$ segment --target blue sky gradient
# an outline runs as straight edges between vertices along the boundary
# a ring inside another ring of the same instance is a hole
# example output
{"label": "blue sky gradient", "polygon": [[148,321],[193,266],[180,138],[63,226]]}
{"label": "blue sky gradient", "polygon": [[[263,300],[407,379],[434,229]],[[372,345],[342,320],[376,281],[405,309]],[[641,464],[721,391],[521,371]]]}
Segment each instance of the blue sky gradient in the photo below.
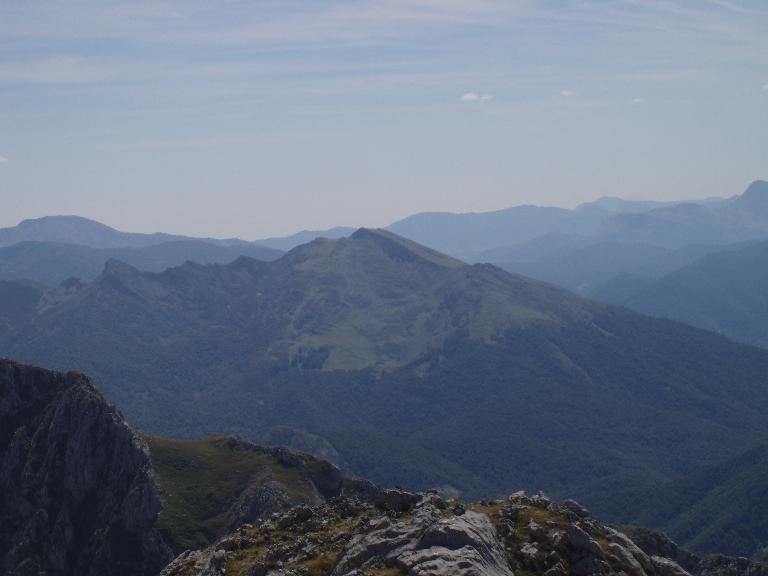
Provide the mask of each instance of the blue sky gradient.
{"label": "blue sky gradient", "polygon": [[768,4],[762,1],[712,0],[543,0],[198,1],[2,1],[0,11],[0,227],[45,214],[80,214],[128,230],[255,238],[341,224],[378,226],[422,210],[479,211],[526,203],[571,206],[606,194],[633,198],[680,199],[739,193],[751,180],[768,177]]}

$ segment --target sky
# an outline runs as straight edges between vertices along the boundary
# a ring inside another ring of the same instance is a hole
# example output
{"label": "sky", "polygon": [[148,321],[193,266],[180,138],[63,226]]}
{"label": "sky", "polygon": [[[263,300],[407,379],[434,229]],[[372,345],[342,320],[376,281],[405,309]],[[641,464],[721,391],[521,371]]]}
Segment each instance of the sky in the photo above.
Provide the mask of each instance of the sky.
{"label": "sky", "polygon": [[524,203],[570,207],[605,195],[666,200],[735,195],[757,178],[768,179],[768,4],[763,0],[219,0],[65,0],[0,0],[0,226],[16,225],[22,219],[54,214],[78,214],[126,230],[254,239],[340,225],[381,226],[418,211],[486,211]]}

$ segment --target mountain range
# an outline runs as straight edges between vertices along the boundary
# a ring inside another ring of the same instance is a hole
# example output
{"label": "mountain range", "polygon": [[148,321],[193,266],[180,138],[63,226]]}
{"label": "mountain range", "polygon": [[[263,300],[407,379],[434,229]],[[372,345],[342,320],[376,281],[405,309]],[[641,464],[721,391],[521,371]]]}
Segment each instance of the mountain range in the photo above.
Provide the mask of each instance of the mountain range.
{"label": "mountain range", "polygon": [[[199,547],[245,520],[236,511],[261,509],[240,497],[257,472],[278,455],[221,438],[171,441],[219,432],[304,450],[379,482],[483,498],[521,488],[581,499],[602,518],[662,529],[692,551],[750,556],[768,548],[768,528],[759,512],[766,486],[767,353],[733,341],[764,347],[768,344],[768,277],[763,272],[768,250],[768,183],[756,181],[740,196],[689,203],[636,202],[607,197],[571,210],[525,206],[478,214],[418,214],[380,230],[339,228],[253,242],[122,232],[79,217],[48,217],[0,230],[0,354],[60,369],[84,369],[135,424],[148,432],[141,439],[154,450],[161,494],[169,505],[145,546]],[[217,486],[218,500],[174,475],[202,458],[225,467],[204,480]],[[286,487],[284,506],[325,501],[313,491],[304,501]],[[273,487],[282,473],[271,464],[263,486]],[[605,302],[589,301],[559,287]]]}
{"label": "mountain range", "polygon": [[613,302],[621,301],[623,294],[612,295],[625,284],[635,289],[691,264],[705,255],[768,239],[768,182],[756,181],[741,195],[727,199],[702,201],[698,203],[672,203],[664,205],[637,203],[628,206],[626,202],[597,202],[591,206],[611,206],[622,211],[602,217],[598,228],[589,234],[567,234],[566,229],[548,230],[535,238],[514,244],[488,249],[474,256],[472,260],[492,262],[509,271],[554,283],[588,296]]}
{"label": "mountain range", "polygon": [[[628,275],[642,281],[655,279],[691,263],[702,256],[725,246],[768,239],[768,183],[756,180],[743,194],[727,198],[682,202],[629,201],[618,198],[602,198],[571,210],[527,205],[484,213],[418,213],[387,226],[388,231],[469,262],[491,262],[510,271],[549,281],[591,297],[600,297],[604,290]],[[318,237],[337,239],[351,235],[355,228],[339,227],[318,231],[303,231],[289,236],[248,242],[240,239],[217,240],[159,233],[145,234],[121,232],[94,221],[74,216],[57,216],[24,221],[15,227],[0,229],[0,279],[25,279],[52,285],[70,277],[94,278],[109,258],[120,259],[146,271],[160,271],[188,260],[198,263],[226,263],[241,255],[267,260]]]}
{"label": "mountain range", "polygon": [[692,474],[765,442],[768,428],[764,415],[768,400],[768,353],[677,322],[649,318],[624,309],[589,301],[559,288],[513,275],[488,264],[469,265],[384,231],[360,229],[347,239],[312,241],[269,263],[244,257],[225,265],[188,264],[159,273],[143,272],[113,259],[95,280],[46,290],[15,281],[3,284],[14,299],[0,300],[0,354],[56,368],[85,370],[136,426],[155,434],[192,438],[215,431],[258,439],[279,434],[338,455],[349,471],[382,483],[421,488],[432,486],[477,497],[516,488],[543,489],[557,496],[575,496],[608,519],[621,516],[626,495]]}
{"label": "mountain range", "polygon": [[49,286],[56,286],[69,278],[92,279],[102,272],[107,261],[114,259],[119,260],[142,270],[157,272],[191,261],[202,264],[230,262],[243,255],[262,260],[275,260],[282,252],[261,246],[246,244],[227,245],[192,239],[164,242],[143,247],[98,248],[74,244],[32,241],[27,241],[0,248],[0,278],[7,280],[30,280]]}

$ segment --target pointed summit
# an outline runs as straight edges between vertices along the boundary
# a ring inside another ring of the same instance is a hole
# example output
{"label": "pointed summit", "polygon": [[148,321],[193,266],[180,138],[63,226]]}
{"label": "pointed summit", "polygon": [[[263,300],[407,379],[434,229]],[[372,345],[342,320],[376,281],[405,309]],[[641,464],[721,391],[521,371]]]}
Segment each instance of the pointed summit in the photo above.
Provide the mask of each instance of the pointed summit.
{"label": "pointed summit", "polygon": [[750,184],[744,193],[740,196],[736,197],[730,205],[730,207],[745,211],[750,210],[757,210],[763,213],[768,213],[768,181],[760,180],[756,180]]}
{"label": "pointed summit", "polygon": [[463,262],[383,229],[360,228],[349,237],[354,241],[363,241],[375,243],[390,257],[397,260],[409,260],[420,259],[436,265],[448,268],[458,268],[465,265]]}

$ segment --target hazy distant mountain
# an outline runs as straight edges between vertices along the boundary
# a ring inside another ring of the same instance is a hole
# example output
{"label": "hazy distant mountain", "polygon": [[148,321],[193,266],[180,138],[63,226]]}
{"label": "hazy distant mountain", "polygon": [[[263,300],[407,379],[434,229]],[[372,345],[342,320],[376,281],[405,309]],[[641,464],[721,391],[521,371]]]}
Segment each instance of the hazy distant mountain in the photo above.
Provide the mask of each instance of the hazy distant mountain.
{"label": "hazy distant mountain", "polygon": [[242,257],[229,265],[185,265],[154,275],[111,260],[97,279],[40,293],[34,286],[16,285],[17,298],[29,303],[0,338],[0,353],[52,366],[85,369],[136,425],[159,434],[192,435],[215,431],[258,438],[293,428],[339,456],[354,471],[385,483],[422,487],[447,485],[472,494],[492,494],[520,487],[579,497],[596,510],[611,516],[623,507],[622,495],[724,461],[737,446],[754,447],[768,437],[767,353],[682,324],[651,318],[579,298],[560,289],[512,275],[490,265],[468,265],[386,232],[361,230],[346,239],[313,241],[270,263]]}
{"label": "hazy distant mountain", "polygon": [[571,235],[591,235],[597,232],[603,218],[609,213],[599,207],[591,206],[572,210],[550,207],[519,206],[492,212],[458,214],[446,213],[419,213],[392,224],[386,230],[463,259],[476,259],[479,254],[494,248],[522,243],[552,232]]}
{"label": "hazy distant mountain", "polygon": [[[577,241],[573,241],[556,249],[545,252],[530,260],[497,260],[496,263],[505,270],[555,284],[591,296],[603,289],[605,284],[625,275],[653,279],[680,268],[694,261],[699,257],[718,248],[714,246],[695,245],[675,250],[646,244],[630,244],[602,241],[587,243],[582,239],[582,245]],[[496,257],[512,255],[508,250],[504,255],[497,252]]]}
{"label": "hazy distant mountain", "polygon": [[289,236],[268,238],[255,241],[255,244],[262,246],[271,248],[282,251],[288,251],[302,244],[308,243],[317,238],[337,239],[349,236],[355,231],[355,228],[349,227],[336,227],[326,230],[304,230]]}
{"label": "hazy distant mountain", "polygon": [[472,260],[492,262],[507,270],[556,284],[609,302],[623,303],[653,280],[683,267],[708,253],[741,246],[757,239],[768,238],[768,183],[756,181],[741,196],[725,199],[708,199],[695,203],[626,201],[616,198],[605,198],[580,206],[580,211],[588,208],[604,210],[597,231],[590,235],[576,235],[551,230],[522,243],[494,247],[474,255]]}
{"label": "hazy distant mountain", "polygon": [[48,216],[41,218],[25,220],[16,226],[7,228],[0,228],[0,247],[27,241],[52,242],[74,244],[96,248],[139,247],[144,247],[167,242],[183,240],[204,240],[210,243],[225,245],[248,244],[240,239],[202,239],[162,233],[147,234],[122,232],[95,221],[77,216]]}
{"label": "hazy distant mountain", "polygon": [[[691,202],[667,202],[624,200],[616,197],[604,197],[571,210],[560,208],[525,205],[489,212],[459,214],[438,212],[418,213],[389,225],[386,230],[459,258],[472,261],[511,262],[519,259],[500,256],[505,252],[516,251],[518,245],[535,243],[553,237],[592,238],[594,243],[647,244],[675,249],[688,245],[723,244],[768,237],[768,183],[757,181],[742,195],[727,199],[712,198]],[[22,222],[16,227],[0,229],[0,247],[26,241],[35,241],[77,244],[96,248],[143,247],[177,240],[200,240],[224,246],[253,244],[284,251],[320,237],[335,239],[348,236],[355,230],[347,226],[315,231],[305,230],[289,236],[262,239],[251,243],[236,239],[227,240],[192,238],[161,233],[145,234],[121,232],[94,221],[74,216],[52,216]]]}
{"label": "hazy distant mountain", "polygon": [[662,207],[679,204],[682,202],[669,202],[646,200],[628,200],[617,197],[604,196],[594,201],[582,204],[578,207],[595,206],[610,212],[619,213],[634,213],[643,212]]}
{"label": "hazy distant mountain", "polygon": [[[490,212],[458,214],[446,213],[424,213],[416,214],[387,226],[388,230],[457,257],[473,261],[509,262],[522,260],[510,256],[524,246],[523,250],[534,251],[533,245],[541,241],[551,246],[552,237],[576,239],[579,245],[604,243],[625,244],[641,244],[674,249],[692,245],[719,245],[768,237],[768,202],[761,199],[768,196],[768,183],[757,181],[751,185],[743,195],[731,198],[709,198],[698,201],[676,202],[636,201],[607,197],[583,204],[572,210],[551,207],[521,206]],[[575,248],[566,244],[567,249]]]}
{"label": "hazy distant mountain", "polygon": [[200,240],[177,240],[139,248],[95,248],[79,245],[49,242],[27,241],[0,248],[0,279],[10,280],[27,279],[54,287],[67,278],[93,278],[101,273],[106,262],[111,259],[118,259],[142,270],[156,272],[191,261],[201,264],[230,262],[241,256],[247,256],[262,260],[274,260],[283,254],[278,250],[246,243],[228,246]]}
{"label": "hazy distant mountain", "polygon": [[768,238],[768,182],[757,181],[752,183],[742,195],[721,203],[690,203],[667,206],[640,213],[624,213],[614,215],[604,220],[600,232],[601,236],[625,242],[646,243],[673,248],[693,244],[724,244]]}
{"label": "hazy distant mountain", "polygon": [[708,198],[700,200],[690,201],[672,201],[668,202],[645,200],[628,200],[617,197],[602,197],[592,202],[583,204],[579,207],[584,207],[594,205],[611,212],[620,213],[635,213],[646,212],[655,209],[689,203],[708,206],[717,206],[724,205],[733,199],[729,198]]}
{"label": "hazy distant mountain", "polygon": [[705,256],[685,267],[661,278],[639,289],[630,285],[619,285],[603,289],[600,295],[604,299],[621,304],[650,315],[671,318],[720,333],[741,341],[768,347],[768,249],[768,242],[760,242],[732,249],[725,249]]}
{"label": "hazy distant mountain", "polygon": [[520,262],[529,263],[556,257],[566,251],[578,249],[593,245],[600,240],[590,236],[582,236],[557,232],[549,232],[528,241],[511,245],[499,246],[480,252],[470,259],[471,262],[482,262],[498,264],[513,262]]}

